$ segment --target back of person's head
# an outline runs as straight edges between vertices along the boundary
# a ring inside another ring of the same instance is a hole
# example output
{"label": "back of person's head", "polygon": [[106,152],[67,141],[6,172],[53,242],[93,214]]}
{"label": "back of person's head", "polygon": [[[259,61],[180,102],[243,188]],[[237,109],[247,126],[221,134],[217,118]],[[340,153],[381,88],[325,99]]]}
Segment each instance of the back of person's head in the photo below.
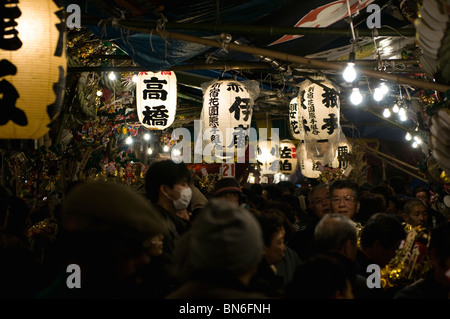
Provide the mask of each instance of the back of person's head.
{"label": "back of person's head", "polygon": [[285,299],[321,299],[325,300],[330,299],[353,299],[353,295],[350,276],[343,265],[335,258],[331,256],[323,254],[317,254],[307,259],[296,268],[293,279],[285,289]]}
{"label": "back of person's head", "polygon": [[228,193],[235,193],[241,196],[242,192],[242,190],[239,182],[236,178],[230,177],[223,177],[216,182],[215,185],[213,192],[213,197],[220,197]]}
{"label": "back of person's head", "polygon": [[270,246],[275,234],[281,230],[284,226],[284,219],[282,214],[269,210],[261,212],[261,213],[257,218],[261,226],[262,232],[263,241],[265,246],[268,247]]}
{"label": "back of person's head", "polygon": [[367,220],[371,216],[376,213],[385,212],[387,208],[387,204],[382,194],[377,194],[367,191],[361,193],[360,198],[360,207],[358,212],[356,216],[356,220],[364,224]]}
{"label": "back of person's head", "polygon": [[266,185],[263,189],[263,196],[265,196],[268,202],[269,201],[274,201],[279,200],[279,199],[282,195],[283,194],[282,191],[277,185],[273,184],[268,184],[270,185]]}
{"label": "back of person's head", "polygon": [[250,186],[250,190],[256,195],[257,195],[261,196],[262,194],[263,188],[261,184],[251,184]]}
{"label": "back of person's head", "polygon": [[332,194],[335,189],[347,189],[347,188],[352,190],[353,196],[355,201],[359,200],[360,190],[360,189],[357,183],[351,180],[347,179],[343,179],[341,180],[337,180],[333,182],[330,186],[330,195]]}
{"label": "back of person's head", "polygon": [[69,260],[78,264],[88,265],[84,270],[91,269],[94,282],[115,281],[118,275],[116,268],[127,259],[139,256],[148,250],[152,237],[159,234],[167,234],[167,228],[155,209],[144,196],[121,184],[102,182],[88,182],[75,186],[68,194],[63,203],[61,212],[63,232],[61,239],[65,244],[64,253]]}
{"label": "back of person's head", "polygon": [[360,243],[361,247],[369,247],[373,245],[378,240],[384,249],[389,249],[396,245],[397,243],[405,238],[406,234],[405,228],[399,218],[393,216],[386,213],[376,213],[370,217],[361,232]]}
{"label": "back of person's head", "polygon": [[285,194],[291,194],[295,187],[295,186],[292,182],[288,181],[281,181],[276,184],[279,189],[281,189],[282,193]]}
{"label": "back of person's head", "polygon": [[393,195],[391,190],[388,185],[382,184],[378,184],[380,185],[375,186],[370,189],[370,192],[374,194],[379,194],[383,196],[387,204],[389,201],[389,200]]}
{"label": "back of person's head", "polygon": [[444,223],[437,226],[431,230],[431,236],[429,250],[430,252],[433,251],[438,260],[440,266],[444,268],[448,267],[446,263],[450,257],[450,220]]}
{"label": "back of person's head", "polygon": [[406,183],[405,179],[401,176],[394,176],[389,179],[389,186],[394,190],[396,194],[402,194],[406,195],[407,193]]}
{"label": "back of person's head", "polygon": [[256,268],[262,258],[263,248],[262,233],[261,228],[255,216],[244,208],[233,206],[231,203],[213,198],[199,213],[190,230],[180,237],[175,248],[175,261],[182,261],[183,265],[175,265],[175,275],[185,281],[193,274],[203,273],[224,276],[231,275],[236,277]]}
{"label": "back of person's head", "polygon": [[166,185],[172,188],[175,184],[179,183],[184,182],[190,183],[191,179],[191,174],[189,170],[184,162],[176,163],[171,160],[163,160],[154,162],[148,167],[145,177],[145,188],[147,195],[153,203],[158,203],[160,186],[162,185]]}
{"label": "back of person's head", "polygon": [[333,251],[337,252],[341,250],[348,240],[349,240],[356,245],[357,241],[357,229],[354,222],[346,216],[339,214],[327,214],[320,220],[315,229],[314,236],[314,242],[315,248],[318,253]]}
{"label": "back of person's head", "polygon": [[283,202],[273,202],[266,206],[262,213],[273,213],[278,214],[284,219],[283,225],[286,232],[285,237],[287,242],[294,237],[296,230],[294,226],[295,222],[296,222],[294,209],[288,204]]}

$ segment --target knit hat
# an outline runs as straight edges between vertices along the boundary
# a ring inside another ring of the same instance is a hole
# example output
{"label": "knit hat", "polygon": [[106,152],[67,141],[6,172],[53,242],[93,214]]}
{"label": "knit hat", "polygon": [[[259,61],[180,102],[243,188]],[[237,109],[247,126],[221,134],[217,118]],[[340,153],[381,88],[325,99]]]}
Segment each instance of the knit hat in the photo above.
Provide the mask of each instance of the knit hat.
{"label": "knit hat", "polygon": [[159,233],[165,233],[166,229],[157,211],[144,196],[120,184],[101,182],[90,182],[76,185],[68,194],[63,203],[62,212],[62,219],[64,228],[70,232],[86,232],[104,234],[113,234],[118,237],[140,240],[144,240]]}
{"label": "knit hat", "polygon": [[241,195],[242,193],[239,182],[237,179],[230,177],[219,179],[216,183],[213,195],[215,196],[213,197],[218,197],[224,194],[229,193],[234,193],[232,192],[238,193]]}
{"label": "knit hat", "polygon": [[263,253],[263,241],[261,228],[255,216],[243,208],[236,208],[229,203],[215,199],[211,199],[207,206],[201,211],[191,229],[189,246],[190,252],[191,264],[195,270],[212,271],[223,271],[235,274],[241,274],[259,264]]}

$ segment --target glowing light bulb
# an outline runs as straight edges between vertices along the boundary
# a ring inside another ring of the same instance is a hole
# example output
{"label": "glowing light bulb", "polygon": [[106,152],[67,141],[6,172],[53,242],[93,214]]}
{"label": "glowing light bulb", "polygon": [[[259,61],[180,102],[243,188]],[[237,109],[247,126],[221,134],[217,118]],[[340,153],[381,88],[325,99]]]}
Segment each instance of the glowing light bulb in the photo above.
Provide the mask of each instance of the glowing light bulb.
{"label": "glowing light bulb", "polygon": [[148,148],[147,151],[147,152],[150,156],[153,152],[152,148]]}
{"label": "glowing light bulb", "polygon": [[413,142],[412,145],[413,148],[417,148],[418,146],[417,142]]}
{"label": "glowing light bulb", "polygon": [[100,97],[104,94],[103,93],[102,90],[97,90],[96,95]]}
{"label": "glowing light bulb", "polygon": [[136,74],[132,76],[132,82],[137,83],[138,81],[138,77]]}
{"label": "glowing light bulb", "polygon": [[379,85],[379,89],[380,88],[382,93],[384,94],[382,95],[386,95],[387,94],[389,90],[385,83],[383,82]]}
{"label": "glowing light bulb", "polygon": [[414,138],[415,142],[419,145],[422,144],[422,139],[418,136],[414,136]]}
{"label": "glowing light bulb", "polygon": [[168,147],[170,146],[164,145],[163,150],[164,152],[168,152],[170,148]]}
{"label": "glowing light bulb", "polygon": [[126,144],[130,145],[131,144],[133,143],[133,140],[131,136],[128,136],[126,140]]}
{"label": "glowing light bulb", "polygon": [[355,105],[359,105],[362,101],[363,98],[359,90],[359,88],[353,88],[352,91],[350,98],[351,103]]}
{"label": "glowing light bulb", "polygon": [[377,87],[378,88],[375,88],[373,95],[374,100],[377,101],[381,101],[383,99],[384,95],[381,90],[381,89]]}
{"label": "glowing light bulb", "polygon": [[392,106],[392,110],[394,113],[398,113],[399,112],[399,108],[397,104],[395,103],[393,107]]}
{"label": "glowing light bulb", "polygon": [[412,136],[408,131],[405,136],[405,138],[408,142],[409,141],[412,139]]}
{"label": "glowing light bulb", "polygon": [[116,76],[114,72],[110,72],[108,76],[108,78],[112,81],[116,79]]}
{"label": "glowing light bulb", "polygon": [[353,82],[356,78],[357,74],[355,68],[355,63],[351,62],[348,62],[347,66],[343,72],[343,77],[346,82]]}
{"label": "glowing light bulb", "polygon": [[389,118],[391,115],[390,110],[387,108],[385,108],[383,112],[383,116],[386,118]]}
{"label": "glowing light bulb", "polygon": [[149,133],[145,133],[143,137],[145,141],[146,139],[146,141],[150,140],[150,134]]}

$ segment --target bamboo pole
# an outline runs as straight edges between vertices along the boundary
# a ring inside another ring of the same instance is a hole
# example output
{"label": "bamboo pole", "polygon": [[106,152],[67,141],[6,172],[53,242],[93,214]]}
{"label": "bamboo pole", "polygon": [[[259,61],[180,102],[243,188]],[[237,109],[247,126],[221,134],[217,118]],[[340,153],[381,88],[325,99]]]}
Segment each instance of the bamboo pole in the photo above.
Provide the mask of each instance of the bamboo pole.
{"label": "bamboo pole", "polygon": [[[298,36],[311,35],[324,37],[331,36],[342,36],[353,37],[349,28],[328,28],[296,27],[274,26],[267,25],[221,24],[165,22],[164,25],[165,30],[190,31],[219,33],[223,32],[245,34],[280,35],[300,35]],[[416,29],[404,28],[396,30],[389,28],[382,27],[375,30],[369,29],[358,29],[358,36],[386,36],[409,37],[415,37],[416,33]],[[121,27],[132,29],[139,29],[140,31],[149,32],[157,27],[158,21],[154,21],[148,20],[144,21],[140,20],[128,20],[118,19],[117,21]],[[82,16],[82,21],[84,25],[88,25],[111,24],[112,20],[101,20],[95,17],[87,16]]]}

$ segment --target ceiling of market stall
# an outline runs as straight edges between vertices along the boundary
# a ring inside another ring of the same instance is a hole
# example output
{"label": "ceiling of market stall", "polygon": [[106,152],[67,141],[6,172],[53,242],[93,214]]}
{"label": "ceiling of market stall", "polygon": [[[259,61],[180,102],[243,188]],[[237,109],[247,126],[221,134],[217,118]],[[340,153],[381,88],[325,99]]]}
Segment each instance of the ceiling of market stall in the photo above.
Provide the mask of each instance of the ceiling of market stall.
{"label": "ceiling of market stall", "polygon": [[[322,75],[335,83],[340,93],[342,130],[348,137],[396,141],[405,141],[405,132],[427,129],[426,103],[443,95],[449,87],[449,79],[439,66],[444,56],[436,54],[440,46],[434,47],[435,43],[443,43],[447,30],[443,31],[437,27],[425,36],[419,35],[418,21],[423,23],[426,17],[419,15],[421,8],[417,1],[327,0],[305,0],[301,1],[277,0],[182,0],[131,0],[96,0],[92,1],[64,1],[66,6],[77,3],[81,10],[81,27],[70,30],[68,34],[68,85],[83,72],[97,72],[101,78],[100,84],[112,90],[120,86],[132,85],[130,78],[135,72],[172,70],[177,74],[178,94],[177,112],[174,127],[192,125],[194,119],[198,119],[202,108],[203,84],[218,78],[231,78],[239,80],[257,80],[260,84],[260,94],[254,105],[254,120],[272,121],[272,126],[287,126],[289,101],[296,96],[301,82]],[[348,98],[352,88],[342,77],[342,71],[351,52],[355,52],[356,64],[360,72],[355,82],[365,97],[360,106],[351,105]],[[407,121],[401,121],[394,116],[388,118],[382,117],[383,110],[401,99],[407,111]],[[375,102],[371,95],[380,81],[386,81],[389,88],[388,97],[382,102]],[[105,77],[109,71],[121,71],[121,82],[112,83]]]}

